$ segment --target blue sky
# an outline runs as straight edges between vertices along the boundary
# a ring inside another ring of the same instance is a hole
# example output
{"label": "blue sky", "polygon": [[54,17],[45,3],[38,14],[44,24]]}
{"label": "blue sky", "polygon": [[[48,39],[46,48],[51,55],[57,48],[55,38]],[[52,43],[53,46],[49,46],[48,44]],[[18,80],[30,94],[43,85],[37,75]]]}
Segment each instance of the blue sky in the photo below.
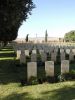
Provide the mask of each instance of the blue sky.
{"label": "blue sky", "polygon": [[25,21],[27,22],[23,22],[22,26],[19,29],[18,34],[18,38],[25,38],[27,33],[28,35],[29,33],[29,37],[36,37],[36,33],[37,35],[37,37],[43,37],[45,36],[45,32],[47,28],[48,36],[51,37],[63,37],[65,33],[71,30],[75,30],[75,0],[33,0],[33,1],[36,6],[36,8],[32,10],[32,15],[29,15],[29,18]]}

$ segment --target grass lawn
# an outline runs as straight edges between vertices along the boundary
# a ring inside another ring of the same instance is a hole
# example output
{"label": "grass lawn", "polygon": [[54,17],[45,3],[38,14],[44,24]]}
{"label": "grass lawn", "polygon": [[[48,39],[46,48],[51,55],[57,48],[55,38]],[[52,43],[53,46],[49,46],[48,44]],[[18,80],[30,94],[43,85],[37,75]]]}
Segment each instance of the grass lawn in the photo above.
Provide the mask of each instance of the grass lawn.
{"label": "grass lawn", "polygon": [[41,85],[27,86],[22,87],[21,88],[20,83],[10,83],[3,85],[1,83],[0,88],[0,100],[74,100],[75,98],[75,82],[62,82],[64,83],[49,84],[45,83]]}
{"label": "grass lawn", "polygon": [[[75,98],[75,81],[72,81],[57,83],[50,84],[46,83],[37,85],[25,86],[22,87],[20,81],[20,79],[25,79],[26,77],[26,63],[24,66],[20,66],[18,60],[15,60],[15,58],[16,54],[14,52],[12,48],[7,47],[0,50],[0,100],[74,100]],[[70,64],[70,69],[71,67],[72,65],[72,69],[75,69],[75,63],[71,63],[73,64]],[[45,68],[43,67],[39,66],[38,71],[39,72],[43,70],[44,71],[42,68]],[[58,68],[60,68],[58,64],[55,64],[56,68],[55,69]],[[58,70],[54,72],[56,73],[59,73],[59,70],[57,69]],[[40,78],[40,73],[39,76]]]}

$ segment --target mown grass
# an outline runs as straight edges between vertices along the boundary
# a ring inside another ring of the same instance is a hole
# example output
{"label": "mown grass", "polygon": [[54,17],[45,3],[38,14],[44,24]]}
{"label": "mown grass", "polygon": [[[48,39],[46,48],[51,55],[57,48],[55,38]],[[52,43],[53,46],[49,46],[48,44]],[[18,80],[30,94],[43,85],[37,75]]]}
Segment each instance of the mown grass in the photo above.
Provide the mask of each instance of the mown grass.
{"label": "mown grass", "polygon": [[[0,100],[71,100],[75,99],[75,81],[72,81],[57,83],[50,84],[46,83],[37,85],[25,86],[22,87],[21,84],[20,80],[25,79],[26,79],[27,75],[26,77],[27,71],[26,73],[27,66],[26,64],[22,64],[22,65],[19,64],[19,60],[17,60],[15,59],[16,55],[12,48],[13,47],[7,47],[3,48],[0,52],[3,52],[1,53],[0,54]],[[38,77],[44,77],[45,73],[44,68],[44,63],[38,63]],[[60,63],[55,63],[55,73],[56,75],[60,73]],[[75,69],[75,64],[74,62],[70,64],[70,69]]]}
{"label": "mown grass", "polygon": [[18,83],[10,83],[6,85],[0,85],[0,100],[74,100],[75,98],[75,82],[62,82],[64,83],[49,84],[45,83],[41,85],[30,86],[20,87],[20,84]]}

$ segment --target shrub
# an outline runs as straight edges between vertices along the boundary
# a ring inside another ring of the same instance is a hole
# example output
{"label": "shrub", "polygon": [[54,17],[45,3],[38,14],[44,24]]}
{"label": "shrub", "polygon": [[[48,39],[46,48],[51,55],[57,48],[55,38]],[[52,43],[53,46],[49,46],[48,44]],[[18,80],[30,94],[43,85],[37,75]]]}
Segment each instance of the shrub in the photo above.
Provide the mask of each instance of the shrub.
{"label": "shrub", "polygon": [[71,70],[70,72],[62,74],[58,76],[58,80],[61,82],[67,80],[71,80],[75,79],[75,70]]}
{"label": "shrub", "polygon": [[46,81],[50,83],[54,83],[55,81],[55,77],[47,76],[46,79]]}
{"label": "shrub", "polygon": [[37,77],[31,76],[28,82],[29,85],[34,85],[38,84],[38,80]]}
{"label": "shrub", "polygon": [[70,80],[75,79],[75,70],[72,70],[68,73],[63,74],[65,75],[65,78],[66,80]]}
{"label": "shrub", "polygon": [[65,77],[64,74],[60,74],[58,77],[58,81],[61,82],[65,81]]}

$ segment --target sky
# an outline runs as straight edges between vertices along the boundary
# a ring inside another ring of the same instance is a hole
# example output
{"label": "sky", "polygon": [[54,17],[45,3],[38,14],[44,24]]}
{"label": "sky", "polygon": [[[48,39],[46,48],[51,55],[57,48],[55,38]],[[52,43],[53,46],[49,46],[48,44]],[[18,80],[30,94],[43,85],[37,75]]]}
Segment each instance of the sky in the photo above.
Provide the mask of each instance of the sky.
{"label": "sky", "polygon": [[64,34],[72,30],[75,30],[75,0],[33,0],[33,1],[36,6],[37,7],[32,10],[32,15],[29,15],[27,20],[26,21],[25,23],[24,21],[18,31],[18,38],[25,38],[28,33],[29,35],[29,37],[43,37],[45,36],[45,32],[47,29],[48,36],[51,37],[64,37]]}

